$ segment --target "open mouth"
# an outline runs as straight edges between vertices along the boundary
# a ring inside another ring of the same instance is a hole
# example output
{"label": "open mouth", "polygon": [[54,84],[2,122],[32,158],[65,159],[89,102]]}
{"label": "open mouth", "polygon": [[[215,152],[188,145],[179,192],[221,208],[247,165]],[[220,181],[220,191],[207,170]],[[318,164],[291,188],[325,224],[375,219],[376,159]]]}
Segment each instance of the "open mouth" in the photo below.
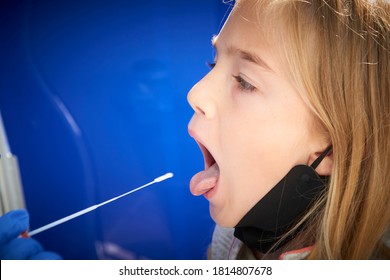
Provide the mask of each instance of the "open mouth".
{"label": "open mouth", "polygon": [[192,177],[190,184],[190,190],[193,195],[205,195],[206,198],[210,198],[210,191],[215,188],[218,182],[219,178],[219,167],[211,153],[204,145],[197,141],[196,141],[201,149],[204,159],[204,170],[198,173]]}
{"label": "open mouth", "polygon": [[204,158],[204,164],[205,170],[207,169],[216,163],[216,161],[212,155],[209,151],[204,145],[197,141],[196,141],[199,146]]}
{"label": "open mouth", "polygon": [[210,190],[215,190],[219,180],[220,171],[217,162],[211,152],[206,147],[199,139],[196,134],[193,130],[189,129],[189,133],[194,139],[198,145],[203,155],[204,161],[204,169],[196,174],[191,178],[190,185],[190,190],[192,194],[196,196],[203,195],[208,199],[210,199],[215,191],[213,192]]}

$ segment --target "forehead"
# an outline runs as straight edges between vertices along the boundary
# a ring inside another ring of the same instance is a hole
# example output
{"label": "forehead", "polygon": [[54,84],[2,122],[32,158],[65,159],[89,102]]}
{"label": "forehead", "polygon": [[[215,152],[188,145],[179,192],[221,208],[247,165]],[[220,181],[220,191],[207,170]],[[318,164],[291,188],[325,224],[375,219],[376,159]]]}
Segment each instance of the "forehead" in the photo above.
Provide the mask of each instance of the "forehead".
{"label": "forehead", "polygon": [[258,34],[261,29],[258,27],[260,26],[258,16],[253,1],[241,1],[236,3],[225,24],[220,33],[221,36],[234,37],[245,37],[249,34],[253,35],[250,37],[258,37]]}
{"label": "forehead", "polygon": [[272,68],[276,66],[271,57],[276,58],[274,38],[272,40],[269,31],[270,26],[264,23],[261,8],[257,5],[257,1],[247,0],[243,1],[238,1],[234,7],[225,24],[216,38],[213,39],[213,42],[216,46],[218,51],[222,50],[237,49],[242,50],[246,52],[251,53],[264,58],[268,58],[267,62],[275,65],[270,65]]}
{"label": "forehead", "polygon": [[247,0],[242,1],[237,1],[235,5],[219,35],[221,41],[228,41],[240,43],[241,47],[244,47],[248,49],[255,49],[261,47],[267,47],[275,45],[271,43],[271,35],[274,31],[276,29],[275,22],[271,25],[265,17],[264,12],[264,5],[263,1]]}

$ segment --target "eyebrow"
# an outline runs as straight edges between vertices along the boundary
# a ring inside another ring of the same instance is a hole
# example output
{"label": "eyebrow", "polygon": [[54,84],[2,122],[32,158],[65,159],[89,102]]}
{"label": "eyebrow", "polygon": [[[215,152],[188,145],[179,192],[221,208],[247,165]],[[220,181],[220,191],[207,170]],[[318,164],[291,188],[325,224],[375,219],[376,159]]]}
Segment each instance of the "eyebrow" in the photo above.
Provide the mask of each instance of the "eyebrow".
{"label": "eyebrow", "polygon": [[[269,71],[274,72],[270,66],[259,56],[251,52],[242,50],[236,47],[232,46],[228,46],[227,51],[228,54],[237,54],[240,58],[245,60],[256,64]],[[217,50],[218,50],[217,45],[217,40],[218,36],[214,35],[211,40],[212,46]]]}

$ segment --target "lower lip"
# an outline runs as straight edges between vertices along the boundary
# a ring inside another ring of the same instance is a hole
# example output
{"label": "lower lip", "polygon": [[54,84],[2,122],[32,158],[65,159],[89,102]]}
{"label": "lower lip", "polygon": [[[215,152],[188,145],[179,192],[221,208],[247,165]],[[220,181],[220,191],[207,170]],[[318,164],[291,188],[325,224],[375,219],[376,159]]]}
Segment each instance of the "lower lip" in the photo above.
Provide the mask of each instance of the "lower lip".
{"label": "lower lip", "polygon": [[219,181],[217,181],[216,185],[208,191],[202,195],[208,200],[212,199],[212,198],[215,194],[217,190],[218,182]]}

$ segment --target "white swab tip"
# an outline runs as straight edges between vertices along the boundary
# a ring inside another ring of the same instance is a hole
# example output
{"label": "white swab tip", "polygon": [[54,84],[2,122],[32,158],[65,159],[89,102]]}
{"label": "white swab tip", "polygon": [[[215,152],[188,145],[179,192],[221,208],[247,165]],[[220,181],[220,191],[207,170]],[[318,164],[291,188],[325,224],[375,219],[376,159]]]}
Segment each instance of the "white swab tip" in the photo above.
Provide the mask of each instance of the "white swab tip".
{"label": "white swab tip", "polygon": [[167,173],[161,176],[156,178],[155,180],[154,178],[154,182],[160,182],[170,178],[174,176],[174,174],[170,172],[168,173]]}

